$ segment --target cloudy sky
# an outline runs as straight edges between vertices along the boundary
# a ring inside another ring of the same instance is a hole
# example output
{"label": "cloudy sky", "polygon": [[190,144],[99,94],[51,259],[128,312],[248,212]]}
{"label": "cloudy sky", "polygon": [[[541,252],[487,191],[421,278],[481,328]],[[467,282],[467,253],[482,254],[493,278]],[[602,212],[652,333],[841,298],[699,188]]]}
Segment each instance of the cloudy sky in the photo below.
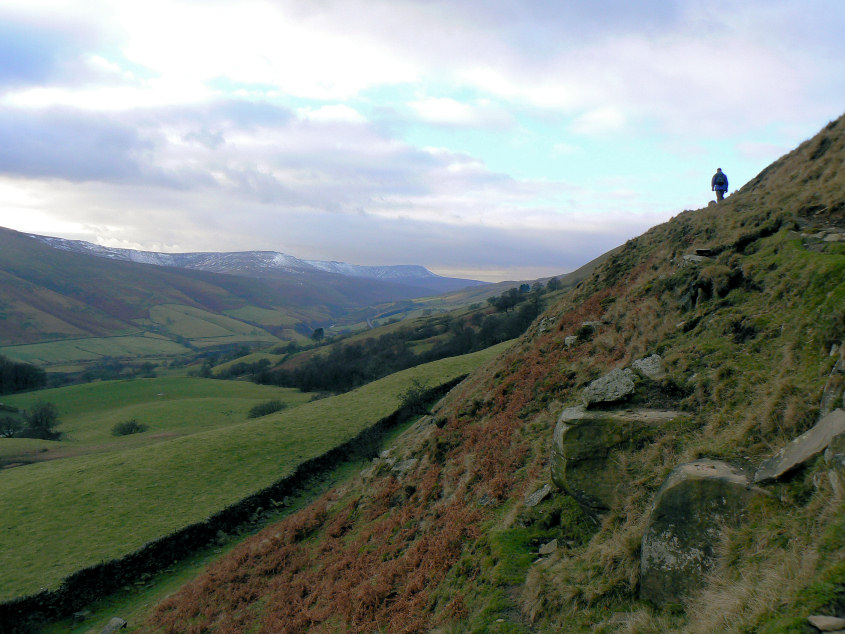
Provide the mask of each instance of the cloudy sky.
{"label": "cloudy sky", "polygon": [[568,271],[683,210],[699,208],[712,198],[708,181],[718,165],[724,169],[734,190],[845,110],[845,4],[840,0],[271,0],[144,0],[0,0],[0,226],[114,246],[171,252],[276,250],[307,259],[333,259],[359,264],[421,264],[440,274],[489,280],[529,279]]}

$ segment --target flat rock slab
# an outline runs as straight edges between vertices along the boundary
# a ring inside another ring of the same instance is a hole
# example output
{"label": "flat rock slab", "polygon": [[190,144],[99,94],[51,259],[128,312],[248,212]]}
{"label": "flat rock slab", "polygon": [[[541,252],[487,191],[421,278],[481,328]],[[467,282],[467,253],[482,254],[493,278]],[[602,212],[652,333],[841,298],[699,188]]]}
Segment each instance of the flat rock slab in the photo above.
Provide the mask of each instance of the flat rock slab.
{"label": "flat rock slab", "polygon": [[813,615],[808,618],[808,622],[817,629],[823,632],[833,632],[841,630],[845,630],[845,619],[832,616],[818,615]]}
{"label": "flat rock slab", "polygon": [[551,494],[552,488],[549,484],[545,484],[545,485],[527,497],[525,501],[525,506],[529,507],[533,507],[535,506],[544,500]]}
{"label": "flat rock slab", "polygon": [[688,413],[661,409],[630,409],[606,411],[588,410],[583,406],[566,408],[561,414],[554,430],[550,470],[553,483],[571,495],[583,506],[598,510],[612,508],[617,502],[626,483],[617,463],[609,457],[614,449],[624,449],[633,443],[643,432],[668,425],[675,421],[688,418]]}
{"label": "flat rock slab", "polygon": [[750,486],[746,474],[723,462],[704,459],[676,466],[657,493],[642,542],[640,597],[657,605],[680,603],[699,588],[705,576],[714,566],[722,525],[735,526],[740,523],[747,505],[753,497],[764,494],[763,490]]}
{"label": "flat rock slab", "polygon": [[797,467],[805,463],[825,450],[836,436],[845,433],[845,409],[836,409],[825,416],[811,429],[793,440],[774,455],[761,464],[754,477],[754,483],[764,483],[776,480]]}

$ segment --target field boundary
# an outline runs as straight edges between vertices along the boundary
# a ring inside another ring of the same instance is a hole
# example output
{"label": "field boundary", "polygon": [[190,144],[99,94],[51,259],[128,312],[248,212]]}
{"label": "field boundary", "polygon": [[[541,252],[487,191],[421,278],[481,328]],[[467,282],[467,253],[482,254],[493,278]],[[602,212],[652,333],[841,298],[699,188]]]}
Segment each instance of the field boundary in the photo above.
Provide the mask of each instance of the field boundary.
{"label": "field boundary", "polygon": [[[0,634],[15,634],[33,631],[43,622],[68,616],[96,600],[136,581],[143,575],[155,574],[210,544],[217,539],[219,532],[230,533],[253,522],[256,513],[268,508],[280,506],[280,501],[305,488],[310,480],[327,473],[348,460],[375,457],[385,434],[398,424],[414,415],[408,407],[401,407],[341,444],[298,465],[293,473],[221,510],[202,521],[189,525],[149,542],[134,552],[79,570],[65,578],[58,588],[15,598],[0,603]],[[429,401],[440,398],[465,378],[465,374],[426,391],[425,398]]]}

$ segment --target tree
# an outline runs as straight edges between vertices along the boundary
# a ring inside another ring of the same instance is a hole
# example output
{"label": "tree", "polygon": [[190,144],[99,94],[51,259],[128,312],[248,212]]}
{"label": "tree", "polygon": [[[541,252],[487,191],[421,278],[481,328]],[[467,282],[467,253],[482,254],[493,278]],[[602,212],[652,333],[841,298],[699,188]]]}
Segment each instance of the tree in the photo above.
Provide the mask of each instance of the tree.
{"label": "tree", "polygon": [[4,416],[0,418],[0,437],[11,438],[17,435],[23,428],[22,422],[18,419],[11,416]]}
{"label": "tree", "polygon": [[549,291],[554,291],[558,290],[562,288],[562,284],[557,277],[552,277],[547,281],[546,288]]}
{"label": "tree", "polygon": [[54,404],[47,402],[40,401],[35,404],[31,410],[27,411],[24,417],[26,428],[21,435],[25,437],[42,439],[47,440],[54,440],[60,437],[62,434],[54,429],[60,424],[57,410]]}
{"label": "tree", "polygon": [[311,337],[316,343],[324,339],[325,333],[324,329],[321,327],[314,330]]}

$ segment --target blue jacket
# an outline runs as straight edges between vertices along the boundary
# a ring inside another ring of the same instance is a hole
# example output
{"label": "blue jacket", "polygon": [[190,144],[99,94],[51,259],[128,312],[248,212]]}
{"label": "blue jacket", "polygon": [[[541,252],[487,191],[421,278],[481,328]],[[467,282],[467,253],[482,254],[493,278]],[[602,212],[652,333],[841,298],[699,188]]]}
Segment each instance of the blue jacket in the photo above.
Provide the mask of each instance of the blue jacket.
{"label": "blue jacket", "polygon": [[728,179],[726,175],[722,172],[718,172],[714,174],[711,180],[711,188],[715,188],[717,190],[728,191]]}

